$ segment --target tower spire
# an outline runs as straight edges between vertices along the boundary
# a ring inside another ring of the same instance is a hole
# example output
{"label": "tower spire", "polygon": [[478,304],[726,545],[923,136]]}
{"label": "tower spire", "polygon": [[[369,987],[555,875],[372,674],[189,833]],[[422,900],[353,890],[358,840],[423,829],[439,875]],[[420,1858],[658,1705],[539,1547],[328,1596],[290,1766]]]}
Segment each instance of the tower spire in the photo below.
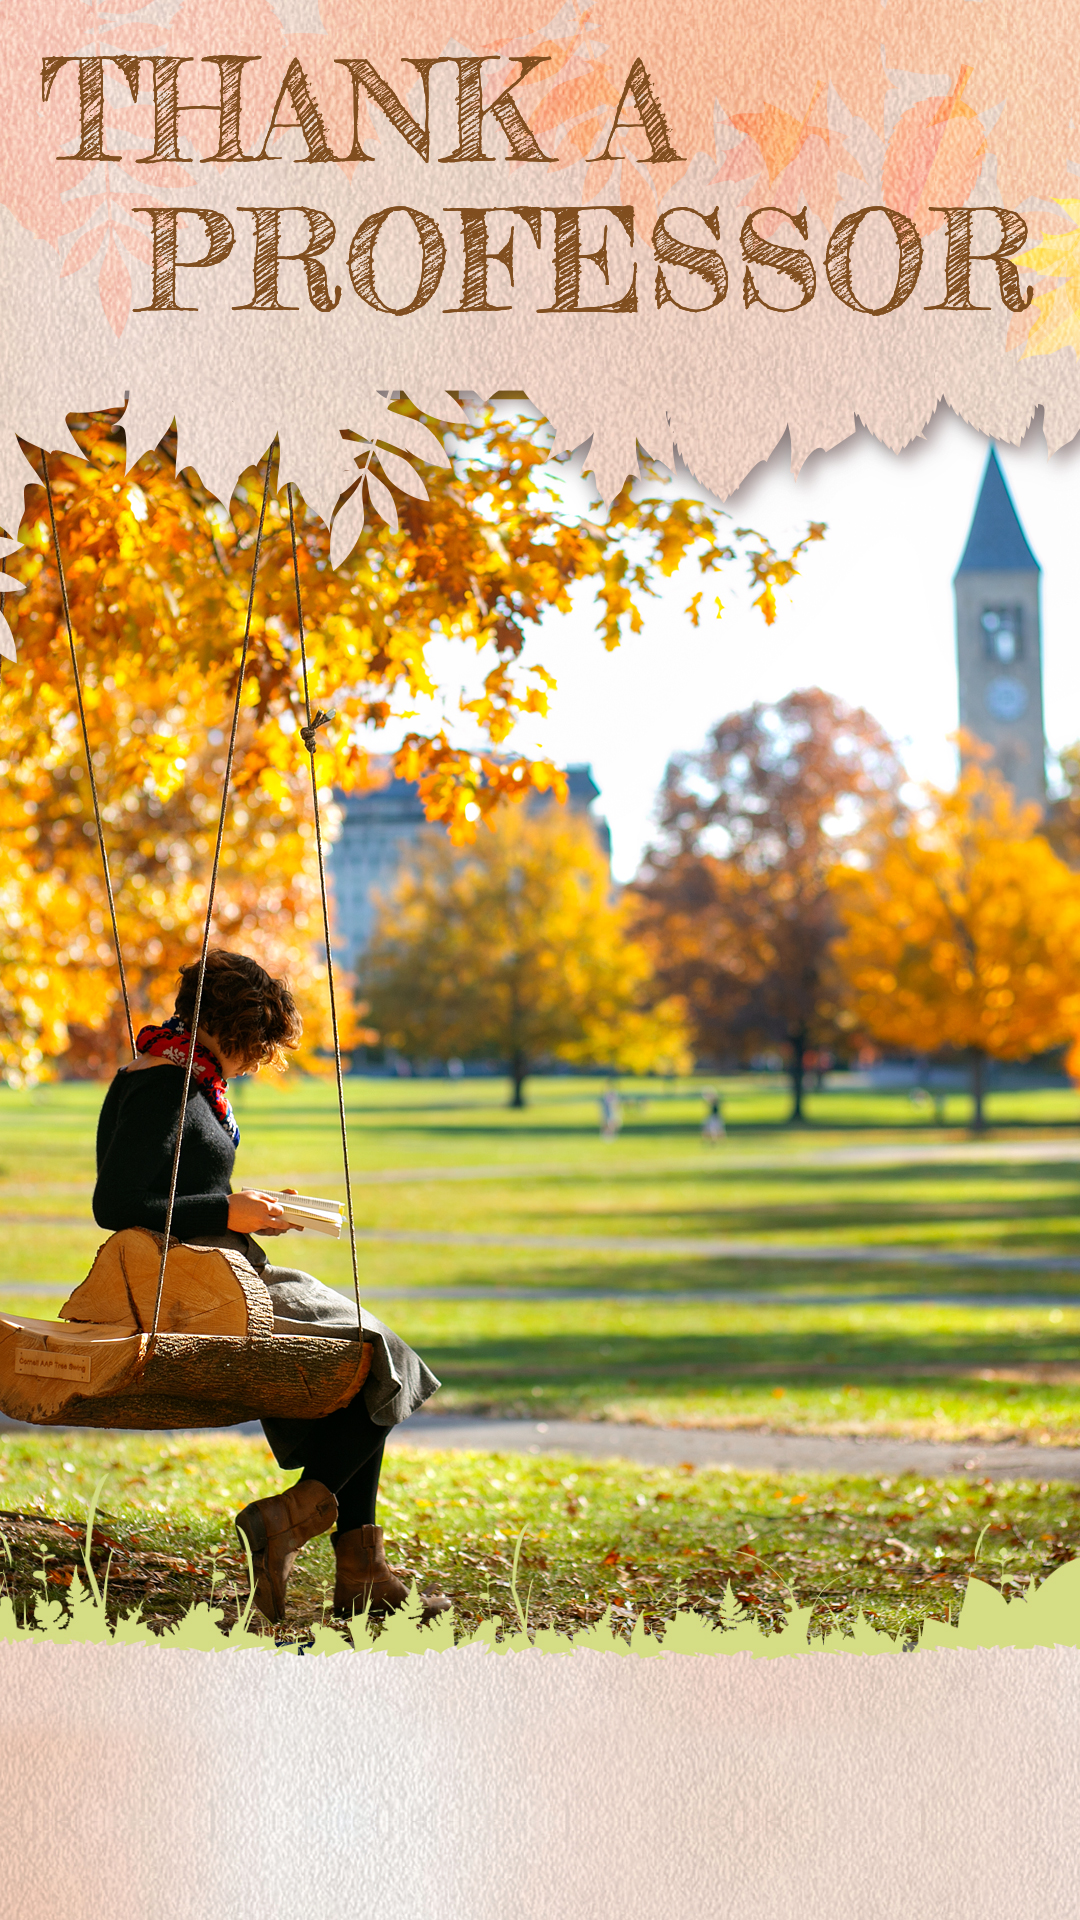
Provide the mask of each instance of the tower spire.
{"label": "tower spire", "polygon": [[966,546],[957,570],[957,576],[968,573],[1041,571],[1028,542],[1009,491],[995,449],[991,447],[984,472],[982,483]]}
{"label": "tower spire", "polygon": [[1045,758],[1041,661],[1040,568],[1025,535],[995,452],[991,447],[964,552],[954,576],[960,725],[962,732],[990,746],[993,766],[1012,788],[1017,799],[1045,805]]}

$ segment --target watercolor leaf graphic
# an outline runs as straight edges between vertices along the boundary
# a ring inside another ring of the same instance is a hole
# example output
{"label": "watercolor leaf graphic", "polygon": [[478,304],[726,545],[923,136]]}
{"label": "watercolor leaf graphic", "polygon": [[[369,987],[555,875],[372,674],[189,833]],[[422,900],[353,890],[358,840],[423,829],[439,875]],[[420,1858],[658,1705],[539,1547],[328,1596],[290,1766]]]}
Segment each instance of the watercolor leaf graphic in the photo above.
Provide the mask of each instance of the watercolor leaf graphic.
{"label": "watercolor leaf graphic", "polygon": [[1056,202],[1073,225],[1067,230],[1048,234],[1038,243],[1015,257],[1015,265],[1046,279],[1055,279],[1060,284],[1037,291],[1032,304],[1033,319],[1028,331],[1023,351],[1024,357],[1053,354],[1063,348],[1070,348],[1080,357],[1080,200],[1069,199]]}
{"label": "watercolor leaf graphic", "polygon": [[930,233],[942,224],[944,205],[964,205],[975,186],[987,152],[987,142],[980,117],[963,97],[973,69],[962,65],[956,83],[948,95],[936,95],[917,103],[902,115],[890,138],[882,174],[882,193],[885,203],[910,217],[921,234]]}
{"label": "watercolor leaf graphic", "polygon": [[[837,195],[840,172],[861,180],[864,173],[857,160],[829,127],[825,84],[817,83],[805,112],[800,118],[769,102],[756,111],[729,114],[729,125],[744,137],[725,152],[716,180],[750,182],[743,204],[750,205],[758,194],[777,198],[779,205],[805,203],[827,225]],[[779,224],[782,216],[768,215],[759,219],[759,231],[767,234]]]}

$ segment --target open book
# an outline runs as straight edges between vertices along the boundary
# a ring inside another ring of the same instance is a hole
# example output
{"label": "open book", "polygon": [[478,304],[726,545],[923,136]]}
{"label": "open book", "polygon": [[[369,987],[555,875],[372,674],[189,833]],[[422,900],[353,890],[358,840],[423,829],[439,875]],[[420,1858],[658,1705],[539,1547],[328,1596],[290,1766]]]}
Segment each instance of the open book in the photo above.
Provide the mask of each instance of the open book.
{"label": "open book", "polygon": [[262,1193],[281,1204],[286,1220],[294,1226],[340,1238],[342,1229],[342,1204],[336,1201],[253,1186],[245,1186],[242,1191]]}

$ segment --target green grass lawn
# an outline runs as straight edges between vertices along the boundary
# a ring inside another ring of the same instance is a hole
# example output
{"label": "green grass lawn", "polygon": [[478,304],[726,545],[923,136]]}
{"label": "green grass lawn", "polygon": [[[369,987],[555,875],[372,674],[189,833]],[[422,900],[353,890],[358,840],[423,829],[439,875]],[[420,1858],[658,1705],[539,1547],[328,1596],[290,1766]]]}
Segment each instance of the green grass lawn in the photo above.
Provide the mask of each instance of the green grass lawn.
{"label": "green grass lawn", "polygon": [[[1009,1484],[732,1473],[702,1468],[648,1469],[555,1456],[440,1454],[393,1448],[385,1468],[381,1511],[393,1562],[450,1594],[463,1628],[495,1615],[513,1623],[510,1579],[516,1542],[522,1536],[517,1589],[532,1625],[572,1631],[612,1611],[613,1624],[627,1626],[636,1614],[657,1625],[683,1605],[717,1620],[728,1581],[747,1610],[778,1625],[789,1597],[813,1607],[812,1632],[852,1625],[859,1610],[881,1630],[913,1638],[924,1617],[953,1618],[972,1572],[1013,1594],[1080,1552],[1080,1488],[1036,1480]],[[151,1625],[165,1626],[195,1601],[216,1600],[230,1625],[248,1590],[231,1518],[242,1505],[279,1487],[281,1478],[263,1441],[215,1435],[164,1440],[151,1436],[65,1435],[63,1439],[6,1437],[0,1469],[0,1589],[14,1594],[19,1612],[39,1593],[61,1596],[80,1564],[87,1504],[105,1470],[93,1564],[113,1612],[139,1610]],[[291,1585],[288,1635],[324,1618],[333,1581],[333,1557],[326,1539],[312,1543],[298,1561]],[[67,1534],[45,1518],[67,1517]]]}
{"label": "green grass lawn", "polygon": [[[729,1137],[715,1148],[702,1143],[700,1083],[627,1083],[626,1127],[616,1141],[597,1137],[598,1080],[534,1080],[525,1112],[509,1112],[503,1082],[351,1080],[348,1101],[362,1289],[372,1308],[418,1346],[445,1384],[435,1406],[450,1410],[965,1440],[1022,1439],[1032,1444],[1032,1485],[993,1489],[780,1478],[530,1460],[501,1463],[505,1502],[476,1458],[395,1453],[387,1472],[386,1524],[406,1565],[429,1564],[467,1610],[503,1609],[511,1543],[524,1525],[523,1572],[538,1623],[590,1619],[616,1600],[670,1614],[678,1592],[709,1610],[729,1576],[767,1612],[789,1583],[843,1620],[860,1602],[894,1632],[926,1609],[941,1613],[965,1577],[984,1524],[980,1562],[1000,1577],[1044,1570],[1077,1550],[1074,1490],[1038,1484],[1038,1446],[1080,1442],[1080,1273],[977,1263],[979,1252],[1080,1258],[1080,1159],[1066,1158],[1080,1121],[1080,1099],[1066,1090],[992,1096],[993,1139],[974,1148],[962,1131],[966,1103],[951,1098],[945,1127],[932,1127],[904,1095],[811,1095],[809,1127],[783,1129],[784,1090],[760,1076],[724,1088]],[[212,1558],[238,1577],[231,1512],[281,1481],[263,1444],[222,1437],[177,1440],[89,1434],[2,1437],[0,1501],[8,1511],[71,1513],[107,1467],[103,1502],[121,1546],[132,1532],[142,1543],[126,1564],[152,1613],[205,1593]],[[84,1275],[102,1235],[89,1216],[98,1087],[65,1085],[0,1095],[0,1305],[46,1318]],[[240,1089],[238,1180],[341,1193],[333,1088],[296,1078]],[[348,1286],[346,1245],[293,1235],[276,1243],[274,1256]],[[951,1252],[959,1262],[796,1260],[795,1247]],[[326,1544],[307,1555],[297,1605],[309,1618],[330,1568]],[[753,1242],[764,1259],[708,1250],[713,1240]],[[29,1580],[23,1522],[13,1523],[15,1561]]]}
{"label": "green grass lawn", "polygon": [[[660,1083],[631,1083],[624,1135],[610,1142],[597,1137],[595,1081],[537,1080],[525,1113],[509,1112],[502,1083],[355,1079],[347,1088],[357,1204],[363,1297],[427,1355],[443,1382],[444,1409],[927,1437],[1080,1441],[1080,1275],[961,1263],[979,1249],[1080,1257],[1080,1161],[1058,1158],[1069,1137],[1060,1132],[1004,1134],[1029,1157],[1008,1161],[968,1147],[962,1134],[929,1128],[851,1135],[836,1127],[765,1132],[750,1122],[716,1149],[700,1142],[701,1093]],[[88,1216],[97,1087],[68,1085],[0,1095],[0,1297],[12,1308],[47,1316],[84,1274],[101,1236]],[[237,1179],[340,1191],[333,1088],[295,1078],[283,1085],[243,1087]],[[798,1262],[784,1246],[881,1247],[912,1251],[947,1249],[961,1264]],[[350,1284],[346,1243],[291,1235],[275,1244],[276,1259],[305,1265],[334,1285]],[[765,1260],[698,1252],[699,1242],[754,1240]],[[732,1120],[782,1095],[753,1088],[726,1095]],[[864,1096],[868,1110],[882,1120],[910,1111],[906,1097]],[[1071,1094],[1017,1094],[1032,1122]],[[893,1144],[909,1156],[893,1163],[850,1156]],[[23,1281],[55,1293],[19,1293]],[[819,1098],[851,1106],[854,1094]]]}

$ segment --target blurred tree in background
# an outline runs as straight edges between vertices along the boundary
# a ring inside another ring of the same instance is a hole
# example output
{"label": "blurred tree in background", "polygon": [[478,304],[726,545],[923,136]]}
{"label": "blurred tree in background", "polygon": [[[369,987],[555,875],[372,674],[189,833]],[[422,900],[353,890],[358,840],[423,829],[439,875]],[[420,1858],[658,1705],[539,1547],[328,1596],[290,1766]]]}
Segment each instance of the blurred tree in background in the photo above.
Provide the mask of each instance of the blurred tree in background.
{"label": "blurred tree in background", "polygon": [[975,759],[952,792],[930,790],[926,810],[895,823],[866,869],[836,868],[832,892],[845,930],[835,949],[835,960],[848,984],[857,1021],[884,1045],[926,1053],[950,1049],[970,1054],[975,1128],[983,1128],[985,1061],[1027,1058],[1060,1046],[1080,1032],[1080,876],[1065,865],[1038,830],[1038,808],[1017,808],[1010,789]]}
{"label": "blurred tree in background", "polygon": [[383,1042],[415,1059],[469,1058],[502,1062],[512,1079],[512,1106],[522,1107],[527,1074],[542,1062],[556,1060],[633,1072],[685,1069],[689,1062],[681,1004],[656,990],[647,954],[627,933],[629,906],[611,903],[609,869],[589,823],[549,808],[541,812],[510,811],[465,851],[432,832],[422,838],[415,861],[380,914],[372,943],[361,962],[360,987]]}
{"label": "blurred tree in background", "polygon": [[839,924],[831,878],[839,864],[866,850],[899,808],[904,774],[896,749],[872,716],[815,687],[729,715],[713,728],[704,750],[672,759],[660,794],[660,833],[635,884],[638,906],[636,929],[650,951],[663,989],[685,1000],[699,1057],[719,1062],[776,1047],[789,1062],[793,1089],[792,1120],[802,1119],[806,1053],[851,1044],[853,1023],[844,983],[831,955]]}
{"label": "blurred tree in background", "polygon": [[1048,805],[1041,830],[1055,852],[1071,867],[1080,869],[1080,741],[1063,750],[1059,757],[1059,765],[1065,791]]}
{"label": "blurred tree in background", "polygon": [[[336,726],[322,734],[315,767],[323,792],[367,784],[378,728],[439,688],[427,655],[432,644],[454,638],[479,658],[480,691],[460,696],[458,724],[489,743],[480,753],[456,739],[450,711],[433,734],[410,733],[393,761],[396,775],[418,781],[429,816],[463,841],[506,800],[563,784],[551,763],[498,752],[520,714],[544,712],[552,677],[522,657],[528,635],[548,609],[567,610],[575,581],[594,582],[604,645],[641,626],[647,597],[687,559],[706,577],[739,558],[748,566],[766,620],[806,541],[787,556],[715,511],[657,486],[657,471],[586,516],[565,507],[550,428],[521,407],[486,410],[447,431],[401,402],[387,415],[394,442],[361,445],[356,482],[338,505],[350,529],[330,562],[332,532],[297,499],[300,574],[308,628],[312,700],[335,708]],[[50,469],[124,946],[131,960],[138,1017],[170,1003],[178,965],[191,957],[203,916],[228,710],[237,669],[265,466],[244,476],[228,508],[212,498],[190,471],[175,474],[175,435],[128,473],[118,414],[73,419],[80,454],[50,455]],[[21,551],[5,564],[25,591],[3,597],[19,656],[0,676],[0,1072],[34,1078],[58,1055],[106,1073],[123,1054],[117,986],[43,488],[29,488]],[[256,590],[251,649],[216,931],[295,979],[315,1047],[325,1040],[306,760],[287,501],[272,488]]]}

